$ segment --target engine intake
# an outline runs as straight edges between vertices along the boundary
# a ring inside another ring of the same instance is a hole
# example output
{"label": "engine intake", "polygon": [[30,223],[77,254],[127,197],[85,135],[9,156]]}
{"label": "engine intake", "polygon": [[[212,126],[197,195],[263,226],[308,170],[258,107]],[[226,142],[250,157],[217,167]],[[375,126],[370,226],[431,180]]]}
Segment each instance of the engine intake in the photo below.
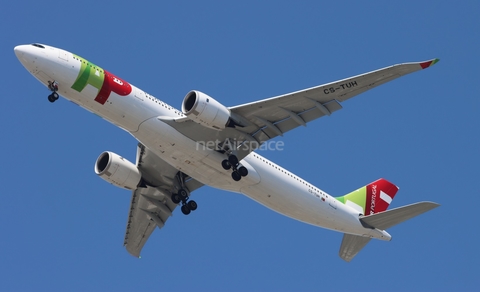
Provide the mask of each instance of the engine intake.
{"label": "engine intake", "polygon": [[126,159],[112,152],[104,151],[98,158],[95,164],[95,173],[103,179],[112,184],[121,188],[132,190],[136,189],[140,182],[142,177],[140,172],[136,166],[132,163]]}
{"label": "engine intake", "polygon": [[219,130],[225,129],[230,122],[231,113],[229,109],[211,97],[199,91],[190,91],[185,97],[182,103],[182,112],[188,117],[195,122],[212,129]]}

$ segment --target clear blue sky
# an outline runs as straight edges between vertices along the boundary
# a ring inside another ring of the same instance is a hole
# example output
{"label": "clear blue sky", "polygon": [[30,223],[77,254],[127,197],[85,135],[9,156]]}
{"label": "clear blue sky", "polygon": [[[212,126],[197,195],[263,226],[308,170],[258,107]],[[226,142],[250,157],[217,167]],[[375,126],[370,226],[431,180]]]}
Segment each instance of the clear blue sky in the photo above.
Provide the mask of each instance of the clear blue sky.
{"label": "clear blue sky", "polygon": [[[364,5],[356,1],[157,1],[87,1],[72,3],[65,1],[6,1],[0,11],[2,105],[0,109],[1,137],[0,270],[0,290],[7,291],[354,291],[470,291],[478,289],[479,204],[479,133],[480,1],[371,1]],[[334,196],[340,196],[383,176],[401,187],[391,208],[429,199],[443,206],[389,230],[394,239],[390,242],[373,241],[350,263],[343,262],[337,254],[343,235],[288,219],[240,195],[205,187],[193,193],[200,209],[186,217],[177,210],[164,229],[155,231],[146,245],[140,260],[129,255],[122,246],[131,192],[113,187],[94,175],[94,161],[103,150],[111,150],[134,161],[137,142],[128,133],[63,99],[51,105],[47,100],[48,91],[22,67],[12,51],[15,45],[39,42],[69,50],[97,64],[177,108],[188,90],[199,89],[228,106],[240,104],[314,86],[398,63],[441,58],[436,66],[401,78],[345,102],[343,110],[284,135],[285,150],[261,153]]]}

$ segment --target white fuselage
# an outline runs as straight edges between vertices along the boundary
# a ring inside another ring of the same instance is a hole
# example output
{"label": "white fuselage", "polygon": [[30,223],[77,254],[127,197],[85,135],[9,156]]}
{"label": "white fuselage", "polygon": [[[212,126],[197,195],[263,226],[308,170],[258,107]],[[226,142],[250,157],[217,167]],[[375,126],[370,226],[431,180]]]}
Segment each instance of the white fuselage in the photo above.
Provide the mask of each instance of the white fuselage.
{"label": "white fuselage", "polygon": [[[245,157],[241,162],[249,171],[249,175],[236,182],[231,177],[231,172],[223,170],[221,163],[226,156],[218,152],[200,147],[198,143],[185,136],[163,121],[167,118],[184,118],[183,113],[130,84],[131,92],[127,95],[122,95],[112,92],[103,104],[94,100],[98,89],[89,84],[80,92],[72,89],[84,60],[66,51],[48,46],[38,47],[31,45],[15,47],[15,52],[22,63],[39,81],[45,85],[54,80],[58,83],[58,93],[69,100],[98,115],[128,132],[149,149],[172,166],[206,185],[225,190],[241,193],[275,211],[300,221],[325,228],[347,233],[388,240],[390,236],[386,232],[362,227],[358,211],[341,203],[331,196],[295,175],[254,152]],[[97,70],[97,66],[90,63],[82,65],[91,66],[92,70]]]}

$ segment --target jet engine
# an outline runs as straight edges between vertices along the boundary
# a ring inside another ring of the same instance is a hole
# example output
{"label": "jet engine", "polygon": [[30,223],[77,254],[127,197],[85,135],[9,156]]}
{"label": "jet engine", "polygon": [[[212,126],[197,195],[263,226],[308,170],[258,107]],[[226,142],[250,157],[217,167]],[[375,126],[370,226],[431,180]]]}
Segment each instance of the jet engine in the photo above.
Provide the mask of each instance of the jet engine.
{"label": "jet engine", "polygon": [[126,159],[112,152],[104,151],[98,158],[95,164],[95,173],[108,182],[118,187],[131,190],[135,190],[139,184],[141,180],[141,174],[137,167],[132,163]]}
{"label": "jet engine", "polygon": [[231,125],[231,121],[230,118],[231,114],[230,110],[211,97],[199,91],[190,91],[185,97],[182,103],[182,112],[189,118],[195,122],[209,128],[217,130],[221,130]]}

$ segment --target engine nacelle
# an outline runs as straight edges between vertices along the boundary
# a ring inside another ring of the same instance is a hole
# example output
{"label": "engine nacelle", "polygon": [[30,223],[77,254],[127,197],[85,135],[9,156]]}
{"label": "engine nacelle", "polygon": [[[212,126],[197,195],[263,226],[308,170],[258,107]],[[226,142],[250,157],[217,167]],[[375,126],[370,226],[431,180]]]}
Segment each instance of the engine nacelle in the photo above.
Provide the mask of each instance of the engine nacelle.
{"label": "engine nacelle", "polygon": [[118,187],[131,190],[135,190],[140,182],[142,177],[140,172],[136,166],[132,163],[126,159],[112,152],[106,151],[101,154],[98,158],[95,164],[95,173],[108,182]]}
{"label": "engine nacelle", "polygon": [[185,97],[182,103],[182,112],[188,117],[195,122],[212,129],[219,130],[226,128],[230,121],[230,117],[231,115],[230,110],[211,97],[199,91],[190,91]]}

